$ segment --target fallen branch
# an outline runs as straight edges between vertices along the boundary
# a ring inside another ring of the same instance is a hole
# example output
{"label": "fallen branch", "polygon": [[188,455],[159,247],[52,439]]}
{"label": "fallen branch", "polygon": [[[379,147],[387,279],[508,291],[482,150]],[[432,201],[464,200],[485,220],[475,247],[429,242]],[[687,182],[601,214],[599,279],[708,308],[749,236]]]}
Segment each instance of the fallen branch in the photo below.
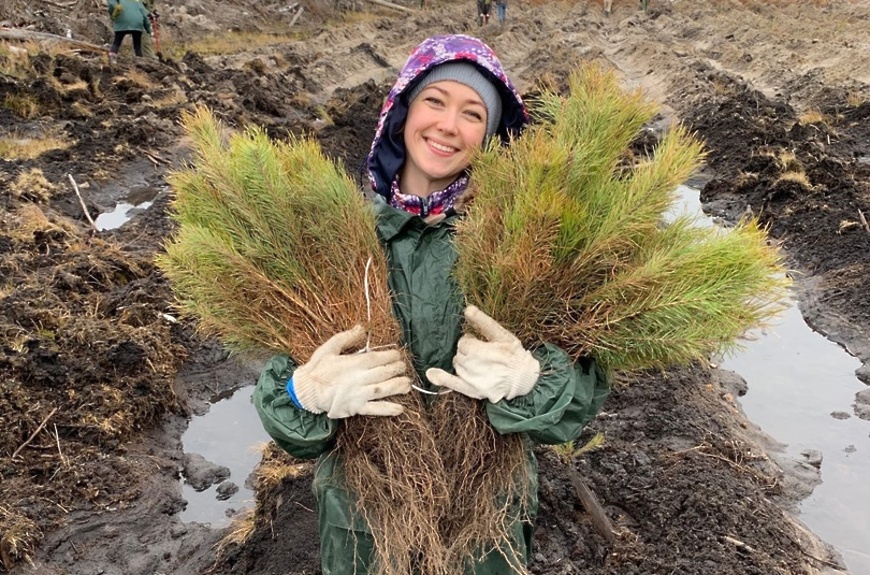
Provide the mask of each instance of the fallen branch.
{"label": "fallen branch", "polygon": [[148,156],[152,161],[159,162],[167,165],[171,165],[171,160],[162,157],[156,153],[151,151],[147,151],[143,150],[144,155]]}
{"label": "fallen branch", "polygon": [[155,168],[160,167],[160,163],[155,157],[150,154],[146,152],[143,152],[143,154],[146,158],[147,159],[152,162],[155,167]]}
{"label": "fallen branch", "polygon": [[303,12],[305,7],[301,6],[300,5],[298,10],[291,20],[289,24],[289,27],[293,27]]}
{"label": "fallen branch", "polygon": [[69,462],[63,454],[61,448],[57,426],[58,425],[54,424],[54,433],[56,441],[57,447],[62,463],[68,470],[69,466]]}
{"label": "fallen branch", "polygon": [[859,208],[858,212],[860,220],[865,230],[869,233],[870,233],[870,225],[868,225],[868,222],[865,217],[862,211]]}
{"label": "fallen branch", "polygon": [[603,508],[594,494],[586,485],[577,472],[577,471],[570,467],[566,467],[571,482],[586,511],[591,515],[594,526],[610,545],[614,545],[616,537],[612,525]]}
{"label": "fallen branch", "polygon": [[739,550],[744,551],[748,553],[754,553],[755,549],[742,541],[732,537],[726,535],[722,535],[722,540],[735,546]]}
{"label": "fallen branch", "polygon": [[414,13],[415,11],[406,7],[402,6],[389,2],[385,0],[367,0],[371,3],[390,8],[402,11],[409,13]]}
{"label": "fallen branch", "polygon": [[107,52],[108,48],[87,42],[68,38],[47,33],[28,30],[5,28],[0,28],[0,38],[18,40],[40,40],[66,43],[76,47],[88,50],[102,52]]}
{"label": "fallen branch", "polygon": [[91,225],[95,232],[100,232],[94,221],[91,217],[88,211],[85,203],[81,195],[78,187],[76,183],[71,174],[68,174],[68,177],[73,187],[80,204],[87,219]]}
{"label": "fallen branch", "polygon": [[298,7],[298,1],[278,9],[277,12],[280,13],[285,13],[293,11]]}
{"label": "fallen branch", "polygon": [[28,438],[23,444],[18,447],[12,455],[10,459],[13,459],[30,443],[45,426],[50,418],[54,415],[58,409],[56,406],[45,418],[40,424],[37,428]]}
{"label": "fallen branch", "polygon": [[60,8],[68,8],[73,6],[77,4],[79,0],[75,0],[63,4],[51,1],[52,0],[41,0],[41,2]]}

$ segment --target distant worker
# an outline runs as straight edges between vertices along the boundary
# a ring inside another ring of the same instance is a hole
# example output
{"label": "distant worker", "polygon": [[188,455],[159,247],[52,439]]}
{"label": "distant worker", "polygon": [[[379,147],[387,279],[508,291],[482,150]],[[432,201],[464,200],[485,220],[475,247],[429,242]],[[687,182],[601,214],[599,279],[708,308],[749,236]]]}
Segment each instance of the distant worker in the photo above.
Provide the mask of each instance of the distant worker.
{"label": "distant worker", "polygon": [[148,11],[140,0],[108,0],[107,4],[108,12],[113,23],[114,39],[109,55],[110,61],[114,61],[124,37],[128,34],[132,37],[134,52],[137,57],[143,56],[142,47],[142,32],[152,33],[152,28],[148,16]]}
{"label": "distant worker", "polygon": [[496,4],[498,20],[500,24],[504,24],[506,21],[506,12],[508,0],[496,0]]}
{"label": "distant worker", "polygon": [[148,13],[148,18],[152,27],[152,31],[151,35],[146,35],[142,37],[142,50],[144,58],[154,59],[158,58],[154,45],[157,38],[157,31],[158,25],[157,20],[159,15],[156,9],[156,0],[142,0],[142,4],[146,9]]}
{"label": "distant worker", "polygon": [[477,5],[479,17],[479,25],[483,26],[487,24],[490,16],[491,6],[491,0],[477,0]]}
{"label": "distant worker", "polygon": [[604,0],[604,14],[609,16],[612,12],[612,6],[613,0]]}

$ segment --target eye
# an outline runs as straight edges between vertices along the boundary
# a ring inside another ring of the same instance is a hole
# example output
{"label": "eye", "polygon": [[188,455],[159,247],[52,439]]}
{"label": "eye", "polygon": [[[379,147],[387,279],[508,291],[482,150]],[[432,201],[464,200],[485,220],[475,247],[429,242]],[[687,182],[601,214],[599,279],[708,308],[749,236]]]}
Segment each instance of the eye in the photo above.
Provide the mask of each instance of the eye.
{"label": "eye", "polygon": [[475,121],[482,122],[484,121],[484,116],[482,112],[475,110],[465,110],[465,116]]}
{"label": "eye", "polygon": [[440,106],[444,104],[443,99],[442,101],[439,97],[432,95],[430,96],[426,96],[424,100],[424,101],[433,105]]}

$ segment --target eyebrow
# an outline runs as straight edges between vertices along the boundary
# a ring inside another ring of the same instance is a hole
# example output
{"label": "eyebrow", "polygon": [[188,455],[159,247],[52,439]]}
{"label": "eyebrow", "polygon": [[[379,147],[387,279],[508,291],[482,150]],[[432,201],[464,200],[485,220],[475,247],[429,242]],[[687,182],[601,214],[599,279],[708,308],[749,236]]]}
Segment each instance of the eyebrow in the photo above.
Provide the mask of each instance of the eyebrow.
{"label": "eyebrow", "polygon": [[[445,96],[449,95],[447,91],[440,87],[434,84],[431,84],[425,88],[424,91],[430,89],[434,89],[438,91]],[[484,103],[480,97],[475,93],[476,98],[472,99],[466,101],[466,103],[477,104],[484,108],[486,107]]]}

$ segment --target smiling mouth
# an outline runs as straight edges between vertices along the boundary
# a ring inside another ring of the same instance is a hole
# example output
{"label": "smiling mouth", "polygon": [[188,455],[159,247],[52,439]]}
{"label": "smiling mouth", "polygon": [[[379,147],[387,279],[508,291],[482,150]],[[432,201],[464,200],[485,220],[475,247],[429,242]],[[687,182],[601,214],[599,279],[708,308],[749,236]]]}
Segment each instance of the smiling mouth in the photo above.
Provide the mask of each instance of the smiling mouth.
{"label": "smiling mouth", "polygon": [[427,144],[431,147],[438,151],[446,153],[454,153],[458,151],[458,149],[454,147],[440,144],[431,140],[427,140]]}

